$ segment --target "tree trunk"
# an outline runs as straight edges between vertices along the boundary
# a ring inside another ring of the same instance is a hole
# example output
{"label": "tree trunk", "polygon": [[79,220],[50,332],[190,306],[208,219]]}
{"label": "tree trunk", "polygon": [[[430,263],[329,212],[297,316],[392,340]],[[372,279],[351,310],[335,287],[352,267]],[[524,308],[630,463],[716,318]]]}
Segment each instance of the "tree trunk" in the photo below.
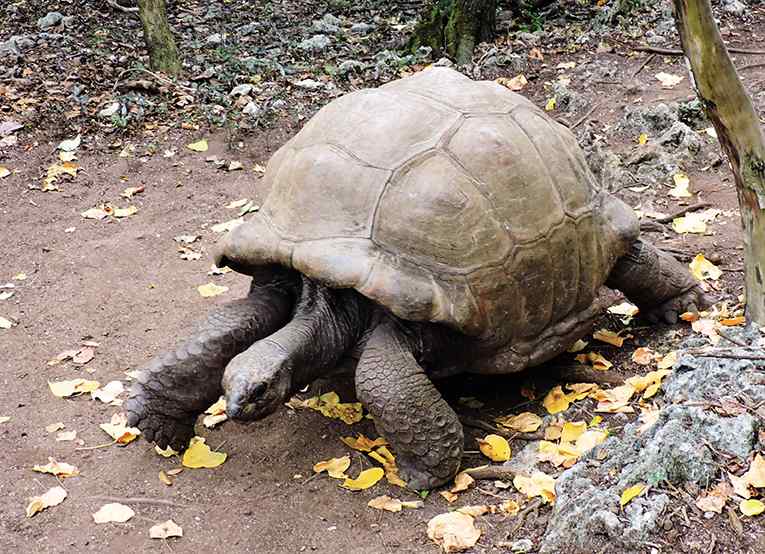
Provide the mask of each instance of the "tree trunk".
{"label": "tree trunk", "polygon": [[140,18],[142,22],[145,41],[149,52],[150,66],[153,70],[162,72],[171,75],[177,75],[181,69],[176,45],[167,20],[165,0],[138,0]]}
{"label": "tree trunk", "polygon": [[497,0],[436,0],[415,29],[410,45],[413,50],[424,45],[432,48],[436,56],[447,54],[459,64],[465,64],[471,61],[476,44],[492,39],[494,31],[497,5]]}
{"label": "tree trunk", "polygon": [[690,67],[697,91],[708,118],[712,121],[721,145],[728,158],[735,180],[744,232],[745,276],[747,311],[748,318],[760,325],[765,324],[765,137],[752,103],[736,72],[715,23],[709,0],[673,0],[675,17],[687,63]]}

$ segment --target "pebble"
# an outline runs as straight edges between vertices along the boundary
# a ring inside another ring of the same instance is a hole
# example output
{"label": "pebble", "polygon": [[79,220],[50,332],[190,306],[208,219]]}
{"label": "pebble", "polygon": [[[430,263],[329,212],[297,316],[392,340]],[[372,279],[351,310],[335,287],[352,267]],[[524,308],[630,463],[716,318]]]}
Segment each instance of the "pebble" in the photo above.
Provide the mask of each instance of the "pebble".
{"label": "pebble", "polygon": [[253,88],[253,86],[249,84],[241,84],[234,87],[229,94],[229,96],[242,96],[250,94]]}
{"label": "pebble", "polygon": [[356,23],[352,25],[350,30],[352,34],[366,35],[374,30],[375,26],[370,24],[364,23]]}
{"label": "pebble", "polygon": [[321,51],[326,49],[331,43],[331,39],[325,35],[321,34],[317,34],[308,39],[303,40],[298,46],[303,50],[310,51]]}
{"label": "pebble", "polygon": [[60,12],[48,12],[45,16],[37,20],[37,25],[39,29],[44,30],[57,25],[63,21],[64,17]]}

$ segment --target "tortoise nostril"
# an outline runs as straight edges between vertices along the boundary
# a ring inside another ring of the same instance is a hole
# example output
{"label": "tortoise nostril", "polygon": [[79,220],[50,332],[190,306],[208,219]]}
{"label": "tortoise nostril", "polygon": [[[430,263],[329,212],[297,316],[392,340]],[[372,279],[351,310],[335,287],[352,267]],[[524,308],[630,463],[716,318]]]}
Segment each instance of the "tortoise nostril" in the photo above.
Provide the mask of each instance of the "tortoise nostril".
{"label": "tortoise nostril", "polygon": [[265,393],[267,389],[267,385],[266,384],[261,382],[256,385],[253,389],[251,394],[251,398],[254,399],[262,397]]}

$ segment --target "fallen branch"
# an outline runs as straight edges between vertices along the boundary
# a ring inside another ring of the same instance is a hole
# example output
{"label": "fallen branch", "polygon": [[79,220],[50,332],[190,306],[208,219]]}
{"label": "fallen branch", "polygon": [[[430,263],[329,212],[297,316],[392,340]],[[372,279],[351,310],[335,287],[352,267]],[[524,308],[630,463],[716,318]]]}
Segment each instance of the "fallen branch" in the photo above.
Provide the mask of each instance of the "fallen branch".
{"label": "fallen branch", "polygon": [[511,536],[515,534],[523,525],[525,521],[526,516],[530,513],[537,511],[541,507],[543,503],[540,498],[536,498],[530,502],[517,514],[516,518],[515,523],[510,533]]}
{"label": "fallen branch", "polygon": [[684,352],[696,357],[706,357],[728,359],[757,360],[756,361],[765,360],[765,355],[746,352],[747,349],[739,348],[737,349],[716,349],[712,350],[694,349],[687,349]]}
{"label": "fallen branch", "polygon": [[759,62],[757,63],[748,64],[740,67],[735,68],[739,71],[756,68],[763,67],[765,67],[765,62]]}
{"label": "fallen branch", "polygon": [[690,212],[706,208],[712,205],[708,202],[703,201],[698,203],[685,207],[671,214],[664,217],[653,220],[657,222],[663,224],[672,222],[675,218],[683,216]]}
{"label": "fallen branch", "polygon": [[510,432],[498,427],[496,427],[484,421],[462,415],[459,415],[460,422],[465,426],[477,429],[502,436],[510,440],[526,440],[531,441],[544,439],[544,435],[541,433],[526,433]]}
{"label": "fallen branch", "polygon": [[[632,50],[648,52],[668,56],[683,56],[684,52],[680,49],[664,48],[649,46],[631,46]],[[726,51],[733,53],[751,55],[765,55],[765,50],[757,50],[732,47],[728,47]]]}
{"label": "fallen branch", "polygon": [[574,129],[580,125],[596,111],[600,107],[600,103],[597,103],[586,113],[579,119],[570,126],[570,129]]}
{"label": "fallen branch", "polygon": [[469,469],[465,470],[466,473],[476,480],[512,480],[517,473],[504,466],[494,466],[490,465],[477,468]]}
{"label": "fallen branch", "polygon": [[621,376],[612,372],[595,370],[587,366],[579,364],[580,365],[562,366],[551,368],[556,374],[557,379],[569,382],[591,383],[615,385],[620,385],[624,383],[624,378]]}
{"label": "fallen branch", "polygon": [[126,7],[119,4],[114,0],[106,0],[107,4],[113,8],[126,13],[139,13],[139,7]]}
{"label": "fallen branch", "polygon": [[131,497],[123,498],[111,496],[91,496],[90,499],[106,502],[114,502],[128,504],[141,504],[176,507],[183,507],[181,508],[189,507],[189,505],[181,504],[168,500],[155,498],[139,497]]}
{"label": "fallen branch", "polygon": [[656,55],[657,54],[650,54],[643,62],[633,74],[632,77],[635,78],[648,64],[652,62]]}

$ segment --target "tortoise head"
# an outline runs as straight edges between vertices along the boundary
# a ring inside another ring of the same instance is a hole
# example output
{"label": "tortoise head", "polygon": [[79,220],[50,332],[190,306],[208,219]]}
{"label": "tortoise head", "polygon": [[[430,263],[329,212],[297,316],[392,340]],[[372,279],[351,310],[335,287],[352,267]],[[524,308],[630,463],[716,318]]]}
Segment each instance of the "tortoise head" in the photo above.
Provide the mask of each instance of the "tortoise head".
{"label": "tortoise head", "polygon": [[285,352],[277,345],[264,341],[260,341],[231,360],[226,368],[223,379],[223,385],[226,402],[226,413],[230,418],[242,421],[250,421],[263,418],[272,413],[288,398],[292,388],[292,370]]}

